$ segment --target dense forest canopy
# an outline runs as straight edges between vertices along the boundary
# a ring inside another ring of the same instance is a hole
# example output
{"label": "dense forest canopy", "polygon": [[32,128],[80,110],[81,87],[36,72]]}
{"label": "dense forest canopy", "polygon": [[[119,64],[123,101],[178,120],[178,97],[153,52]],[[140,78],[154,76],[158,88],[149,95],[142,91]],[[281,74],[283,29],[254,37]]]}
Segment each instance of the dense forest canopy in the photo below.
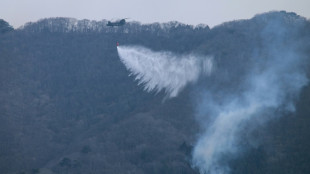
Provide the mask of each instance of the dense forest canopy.
{"label": "dense forest canopy", "polygon": [[[107,27],[105,20],[100,21],[78,20],[70,18],[50,18],[27,24],[15,30],[5,20],[0,20],[0,173],[16,174],[41,173],[136,173],[164,173],[171,174],[199,173],[199,169],[192,162],[192,151],[203,128],[199,124],[197,113],[197,98],[204,97],[199,92],[211,83],[216,82],[210,90],[219,91],[219,96],[241,90],[243,86],[238,86],[246,76],[251,64],[260,61],[259,57],[271,57],[265,43],[278,47],[284,46],[283,53],[288,49],[297,50],[304,61],[301,67],[309,78],[310,48],[310,21],[296,14],[281,11],[261,14],[247,20],[241,20],[224,23],[211,29],[207,25],[193,26],[175,22],[166,23],[142,24],[132,21],[121,27]],[[245,125],[238,145],[243,147],[243,152],[234,157],[224,156],[226,165],[230,167],[230,173],[280,173],[310,173],[310,109],[310,89],[308,83],[294,99],[295,112],[281,112],[280,116],[254,126],[250,122]],[[200,78],[197,83],[186,86],[177,97],[165,100],[165,91],[146,93],[141,85],[137,85],[133,76],[128,76],[129,73],[118,57],[116,46],[116,41],[123,45],[136,45],[143,46],[155,51],[169,51],[179,54],[195,53],[214,56],[216,75],[208,78]],[[282,26],[276,30],[279,35],[267,32],[270,27]],[[274,41],[281,35],[281,42]],[[267,37],[261,37],[262,30]],[[216,71],[222,68],[226,71]]]}

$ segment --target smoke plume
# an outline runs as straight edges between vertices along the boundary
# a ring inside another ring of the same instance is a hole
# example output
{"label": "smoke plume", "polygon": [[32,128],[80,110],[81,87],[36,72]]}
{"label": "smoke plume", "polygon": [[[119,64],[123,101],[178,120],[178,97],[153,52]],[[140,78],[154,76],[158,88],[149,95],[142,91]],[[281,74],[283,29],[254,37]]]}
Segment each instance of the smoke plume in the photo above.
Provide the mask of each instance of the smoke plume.
{"label": "smoke plume", "polygon": [[[298,29],[287,29],[285,22],[280,19],[268,21],[266,26],[259,35],[263,44],[259,51],[261,53],[249,58],[251,63],[245,65],[251,68],[248,68],[245,77],[237,85],[239,90],[233,91],[229,94],[214,89],[210,87],[202,91],[204,97],[198,107],[201,126],[204,131],[201,135],[195,146],[193,153],[193,166],[199,168],[200,173],[217,174],[222,174],[230,172],[229,164],[227,164],[227,157],[235,157],[242,151],[240,148],[240,132],[245,132],[250,130],[245,129],[245,124],[251,122],[251,125],[258,125],[263,123],[284,112],[295,112],[294,102],[297,98],[302,87],[309,82],[302,67],[303,61],[303,55],[297,51],[298,43],[297,33]],[[233,68],[242,68],[243,65],[237,65]],[[224,70],[219,67],[218,73]],[[255,123],[258,119],[260,123]],[[207,119],[208,122],[202,121]]]}
{"label": "smoke plume", "polygon": [[[201,126],[202,132],[194,148],[192,156],[192,166],[198,168],[202,174],[222,174],[230,172],[229,164],[225,161],[226,156],[235,157],[242,152],[238,143],[240,143],[240,132],[244,132],[246,123],[253,123],[250,125],[259,125],[273,118],[282,111],[289,112],[294,112],[295,109],[294,104],[302,87],[309,82],[303,69],[303,55],[298,52],[298,28],[302,22],[291,24],[287,24],[287,19],[280,17],[267,21],[263,16],[260,22],[264,24],[259,33],[256,33],[258,41],[252,41],[258,45],[251,50],[257,53],[247,58],[248,62],[243,64],[239,62],[230,67],[218,66],[217,69],[212,71],[209,82],[200,92],[202,96],[198,102],[197,111],[197,118]],[[178,56],[169,52],[154,52],[145,48],[139,47],[118,47],[118,52],[122,61],[130,72],[135,75],[140,84],[145,84],[145,91],[159,91],[165,89],[169,97],[176,97],[186,84],[196,82],[200,74],[210,74],[212,67],[217,58],[212,59],[209,57],[189,55]],[[230,86],[221,86],[223,81],[238,81]],[[234,69],[244,69],[242,74]],[[222,78],[224,73],[228,74],[229,78]],[[237,62],[232,58],[226,61]],[[292,25],[295,27],[287,27],[287,25]],[[255,122],[259,120],[259,124]]]}
{"label": "smoke plume", "polygon": [[210,57],[194,55],[193,54],[185,55],[177,55],[171,52],[155,52],[150,50],[146,48],[140,47],[118,46],[118,53],[121,60],[127,68],[139,83],[144,85],[144,89],[149,92],[154,90],[158,92],[162,90],[166,92],[168,97],[176,97],[181,90],[189,83],[193,83],[197,81],[198,77],[201,75],[207,75],[211,73],[212,67],[212,60]]}
{"label": "smoke plume", "polygon": [[[222,166],[220,161],[225,161],[224,156],[228,154],[232,155],[236,155],[239,151],[237,144],[239,140],[238,133],[243,130],[243,124],[248,121],[255,120],[253,117],[258,117],[262,120],[271,118],[263,118],[267,115],[272,118],[272,111],[279,109],[286,111],[294,111],[294,104],[292,98],[296,96],[303,85],[304,86],[307,82],[307,78],[303,73],[286,71],[293,65],[288,63],[289,61],[285,60],[285,65],[281,62],[274,62],[275,64],[269,64],[261,70],[264,72],[257,72],[249,76],[244,85],[248,86],[246,90],[240,93],[234,94],[225,98],[217,100],[211,100],[212,96],[209,91],[205,100],[207,100],[201,108],[203,113],[208,114],[212,109],[212,114],[213,120],[209,123],[200,125],[206,129],[199,139],[194,149],[193,156],[193,164],[200,169],[200,173],[209,173],[214,174],[229,173],[229,169],[228,166]],[[281,57],[281,60],[286,59],[291,59],[298,60],[298,57]],[[281,66],[276,65],[281,63]],[[210,109],[207,111],[203,109]]]}

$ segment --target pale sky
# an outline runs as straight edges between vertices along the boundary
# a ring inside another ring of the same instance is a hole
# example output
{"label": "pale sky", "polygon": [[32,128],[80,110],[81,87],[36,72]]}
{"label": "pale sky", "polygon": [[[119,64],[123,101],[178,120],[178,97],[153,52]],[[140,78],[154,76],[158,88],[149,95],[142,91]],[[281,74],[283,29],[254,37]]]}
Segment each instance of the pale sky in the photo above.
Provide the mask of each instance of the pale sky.
{"label": "pale sky", "polygon": [[130,18],[130,20],[139,21],[143,23],[163,22],[172,21],[177,21],[188,24],[196,25],[201,23],[209,25],[211,27],[229,21],[239,19],[248,19],[252,17],[256,14],[262,13],[274,10],[285,10],[290,12],[294,12],[309,19],[310,17],[310,0],[155,0],[69,0],[0,0],[0,17],[8,22],[15,28],[19,27],[27,22],[34,22],[42,18],[55,17],[71,17],[79,19],[101,20],[104,19]]}

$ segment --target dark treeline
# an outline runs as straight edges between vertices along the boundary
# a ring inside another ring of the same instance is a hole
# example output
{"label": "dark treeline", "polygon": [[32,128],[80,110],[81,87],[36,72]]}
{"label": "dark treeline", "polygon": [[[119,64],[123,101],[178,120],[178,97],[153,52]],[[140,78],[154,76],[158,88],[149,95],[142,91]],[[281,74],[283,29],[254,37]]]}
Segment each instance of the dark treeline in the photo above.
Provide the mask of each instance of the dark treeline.
{"label": "dark treeline", "polygon": [[[165,94],[145,93],[142,85],[138,86],[118,58],[116,47],[116,41],[123,45],[141,45],[156,50],[162,50],[180,53],[196,53],[214,56],[218,66],[225,67],[226,71],[217,76],[228,79],[218,87],[223,90],[233,90],[233,86],[242,78],[246,68],[254,53],[258,55],[264,55],[264,45],[260,33],[270,20],[278,20],[284,23],[286,28],[293,29],[298,26],[298,36],[284,38],[287,43],[299,44],[298,49],[306,59],[305,68],[310,62],[310,22],[294,13],[278,12],[271,12],[246,20],[234,21],[217,26],[211,29],[207,26],[195,27],[174,22],[163,24],[143,25],[135,22],[129,23],[122,27],[109,28],[105,26],[106,20],[100,22],[62,18],[43,19],[35,23],[29,23],[15,31],[5,20],[0,21],[0,173],[14,174],[57,173],[63,174],[106,173],[116,174],[129,173],[167,174],[198,173],[198,170],[191,167],[191,151],[199,133],[199,126],[195,119],[195,106],[192,97],[197,95],[195,89],[202,88],[206,82],[202,78],[198,84],[187,87],[178,97],[163,101]],[[310,173],[310,89],[307,85],[302,91],[296,105],[296,113],[286,113],[281,117],[272,120],[250,134],[241,135],[246,139],[255,137],[260,142],[255,146],[249,146],[238,158],[229,161],[232,173],[280,173]]]}

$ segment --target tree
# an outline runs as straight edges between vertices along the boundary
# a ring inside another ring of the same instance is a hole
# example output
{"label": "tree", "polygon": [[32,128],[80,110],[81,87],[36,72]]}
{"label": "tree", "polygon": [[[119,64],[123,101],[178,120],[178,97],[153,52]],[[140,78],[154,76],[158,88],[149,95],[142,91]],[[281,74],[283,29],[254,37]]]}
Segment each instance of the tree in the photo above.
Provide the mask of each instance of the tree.
{"label": "tree", "polygon": [[9,23],[2,19],[0,19],[0,33],[3,34],[7,32],[12,31],[14,30],[12,26],[9,25]]}

